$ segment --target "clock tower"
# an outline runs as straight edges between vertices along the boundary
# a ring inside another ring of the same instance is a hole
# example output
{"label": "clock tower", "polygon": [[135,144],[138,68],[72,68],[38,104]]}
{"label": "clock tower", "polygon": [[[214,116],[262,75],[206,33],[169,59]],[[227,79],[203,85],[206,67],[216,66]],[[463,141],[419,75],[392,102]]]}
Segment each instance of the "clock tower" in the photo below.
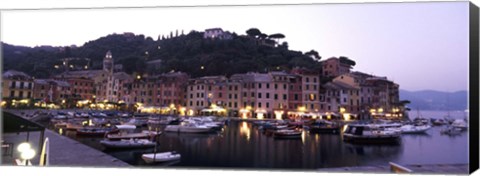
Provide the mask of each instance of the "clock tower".
{"label": "clock tower", "polygon": [[111,74],[113,73],[113,67],[114,63],[111,52],[109,50],[106,54],[106,55],[103,61],[103,70]]}

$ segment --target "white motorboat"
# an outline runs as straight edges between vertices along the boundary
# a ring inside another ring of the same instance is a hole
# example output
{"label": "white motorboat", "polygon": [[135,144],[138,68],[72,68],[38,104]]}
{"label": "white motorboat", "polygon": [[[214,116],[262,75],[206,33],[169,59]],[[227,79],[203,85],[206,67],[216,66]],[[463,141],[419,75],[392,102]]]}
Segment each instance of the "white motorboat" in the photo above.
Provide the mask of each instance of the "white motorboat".
{"label": "white motorboat", "polygon": [[447,126],[447,127],[441,130],[440,133],[446,135],[454,136],[455,135],[460,135],[462,133],[462,129],[451,126]]}
{"label": "white motorboat", "polygon": [[125,124],[123,125],[116,125],[117,130],[118,128],[118,133],[107,134],[106,137],[107,138],[110,140],[132,139],[144,139],[149,138],[151,137],[149,133],[142,133],[144,132],[139,133],[135,133],[133,132],[136,128],[136,126],[135,125],[131,125]]}
{"label": "white motorboat", "polygon": [[392,130],[392,125],[370,124],[349,124],[345,129],[343,136],[343,140],[347,142],[362,143],[398,143],[402,133],[398,130]]}
{"label": "white motorboat", "polygon": [[99,142],[104,146],[108,148],[115,148],[119,149],[134,148],[147,148],[154,147],[156,143],[145,139],[131,139],[129,140],[121,140],[119,141],[103,140]]}
{"label": "white motorboat", "polygon": [[400,127],[401,132],[405,134],[413,134],[424,133],[432,127],[429,125],[419,125],[421,126],[413,125],[404,125]]}
{"label": "white motorboat", "polygon": [[468,126],[467,122],[464,120],[460,119],[456,119],[456,121],[455,119],[451,125],[452,127],[461,129],[463,131],[467,130]]}
{"label": "white motorboat", "polygon": [[172,132],[189,133],[206,133],[211,132],[212,128],[207,126],[192,124],[189,124],[185,125],[167,125],[167,127],[163,130],[166,132]]}
{"label": "white motorboat", "polygon": [[177,160],[181,158],[181,155],[177,153],[173,152],[164,152],[160,153],[154,153],[144,154],[142,155],[142,159],[147,163],[161,162],[165,162],[170,161]]}

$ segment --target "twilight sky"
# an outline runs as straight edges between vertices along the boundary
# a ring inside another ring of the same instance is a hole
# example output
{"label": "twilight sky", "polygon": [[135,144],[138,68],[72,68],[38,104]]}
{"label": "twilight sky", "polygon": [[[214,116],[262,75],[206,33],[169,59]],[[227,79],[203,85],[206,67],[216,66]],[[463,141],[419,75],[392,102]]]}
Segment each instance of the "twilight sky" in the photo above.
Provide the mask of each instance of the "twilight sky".
{"label": "twilight sky", "polygon": [[444,91],[468,90],[468,2],[425,2],[423,3],[331,4],[303,5],[251,6],[143,8],[120,8],[61,10],[25,10],[3,11],[1,15],[1,41],[11,44],[29,46],[43,45],[64,46],[74,44],[80,46],[86,42],[113,33],[131,32],[148,36],[157,39],[158,35],[167,34],[178,29],[187,32],[191,30],[203,31],[208,28],[218,27],[243,35],[248,28],[255,27],[267,34],[282,33],[287,37],[283,40],[289,43],[290,49],[304,52],[312,49],[317,50],[324,59],[334,56],[346,56],[358,62],[354,70],[385,77],[399,83],[401,89],[412,90],[423,90],[428,89]]}

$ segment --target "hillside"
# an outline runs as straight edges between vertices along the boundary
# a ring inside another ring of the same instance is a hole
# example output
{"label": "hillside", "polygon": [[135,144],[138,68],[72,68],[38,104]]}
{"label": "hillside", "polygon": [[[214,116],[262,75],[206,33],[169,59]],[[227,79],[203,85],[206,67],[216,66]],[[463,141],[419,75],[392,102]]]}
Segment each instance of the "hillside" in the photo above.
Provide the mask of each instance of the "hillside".
{"label": "hillside", "polygon": [[418,91],[412,91],[400,90],[400,99],[405,100],[409,100],[412,102],[408,105],[411,109],[428,110],[463,110],[467,109],[468,97],[468,91],[448,92],[443,92],[430,90]]}
{"label": "hillside", "polygon": [[114,58],[115,64],[122,64],[124,69],[128,73],[145,73],[147,66],[146,62],[158,59],[162,59],[162,67],[158,70],[149,70],[158,73],[167,72],[172,70],[185,72],[194,77],[210,75],[224,75],[228,76],[237,73],[243,73],[251,71],[263,72],[271,70],[284,69],[290,69],[294,67],[303,67],[317,69],[321,69],[319,61],[320,57],[316,51],[305,53],[289,50],[287,42],[283,42],[275,47],[263,45],[258,37],[233,34],[232,40],[204,39],[203,32],[191,31],[190,33],[166,39],[160,39],[154,40],[143,35],[135,35],[130,33],[120,34],[113,34],[90,41],[79,47],[28,47],[18,46],[2,43],[4,64],[4,70],[15,69],[39,78],[45,78],[63,72],[62,68],[55,68],[55,65],[62,65],[62,58],[89,58],[89,60],[75,60],[70,62],[74,68],[78,66],[81,70],[86,65],[91,69],[101,69],[104,54],[110,49]]}

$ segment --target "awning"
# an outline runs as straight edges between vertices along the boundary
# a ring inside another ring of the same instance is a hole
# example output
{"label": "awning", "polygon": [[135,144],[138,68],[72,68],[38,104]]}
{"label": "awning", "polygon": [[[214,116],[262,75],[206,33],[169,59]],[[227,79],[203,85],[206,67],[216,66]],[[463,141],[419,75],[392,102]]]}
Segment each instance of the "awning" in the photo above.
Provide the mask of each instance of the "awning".
{"label": "awning", "polygon": [[2,111],[2,122],[3,120],[2,127],[2,132],[5,133],[14,133],[23,132],[40,131],[44,131],[45,129],[46,128],[34,122],[32,122],[21,117],[20,117],[8,112]]}

